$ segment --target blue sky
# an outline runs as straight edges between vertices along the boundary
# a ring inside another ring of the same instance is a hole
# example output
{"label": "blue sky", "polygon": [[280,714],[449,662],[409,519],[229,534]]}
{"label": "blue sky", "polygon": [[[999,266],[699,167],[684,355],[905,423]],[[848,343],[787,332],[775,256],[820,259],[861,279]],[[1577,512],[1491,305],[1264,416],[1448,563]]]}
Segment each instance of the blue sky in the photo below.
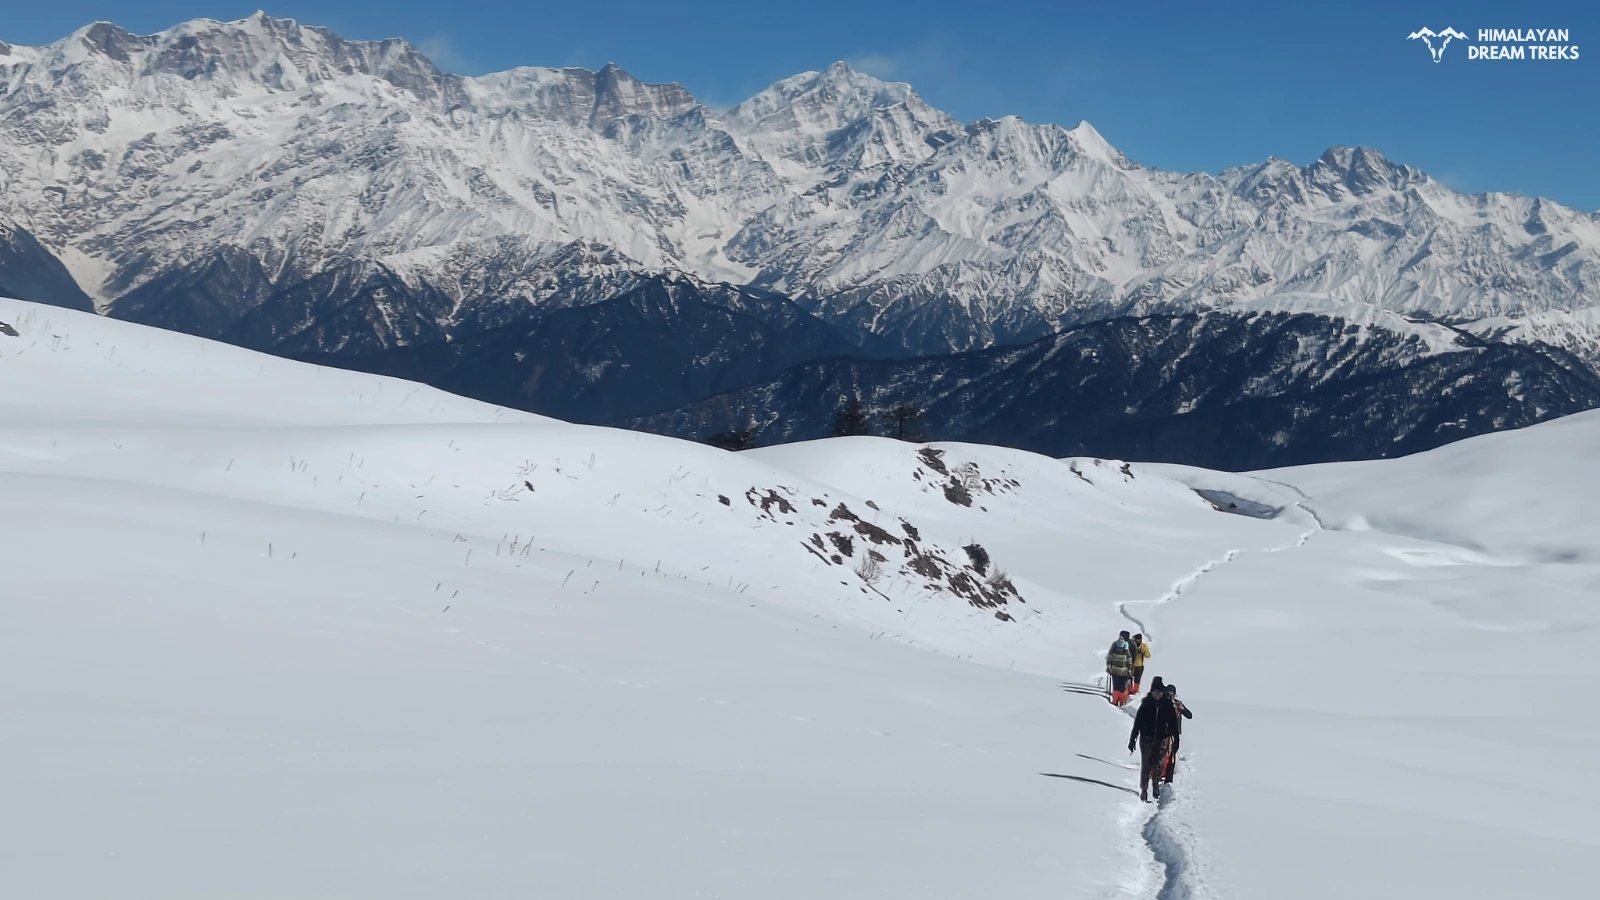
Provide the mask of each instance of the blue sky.
{"label": "blue sky", "polygon": [[[929,102],[965,120],[1011,114],[1069,125],[1086,118],[1132,159],[1164,168],[1213,171],[1274,156],[1305,164],[1335,144],[1372,146],[1459,189],[1512,191],[1547,197],[1589,211],[1600,210],[1600,2],[1339,3],[1243,2],[1040,3],[1021,0],[763,3],[759,0],[684,2],[621,0],[499,3],[346,0],[288,1],[266,6],[268,14],[328,26],[351,38],[404,37],[422,46],[446,69],[471,74],[525,65],[598,67],[612,60],[647,81],[679,81],[709,104],[733,103],[779,78],[841,59],[877,76],[911,82]],[[46,43],[100,18],[144,34],[193,17],[242,18],[263,0],[53,0],[47,3],[9,3],[0,18],[0,40],[25,44]],[[1568,28],[1581,53],[1577,61],[1469,62],[1463,41],[1453,42],[1438,65],[1409,33],[1425,26],[1438,31],[1450,25],[1476,41],[1478,28]]]}

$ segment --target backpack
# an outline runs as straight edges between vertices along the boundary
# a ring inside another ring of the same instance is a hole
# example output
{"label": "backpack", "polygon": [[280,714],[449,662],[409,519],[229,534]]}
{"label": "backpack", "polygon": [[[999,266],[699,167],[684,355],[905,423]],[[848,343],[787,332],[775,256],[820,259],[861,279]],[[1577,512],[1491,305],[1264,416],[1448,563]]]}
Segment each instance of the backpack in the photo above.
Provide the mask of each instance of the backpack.
{"label": "backpack", "polygon": [[1112,646],[1106,657],[1106,664],[1108,673],[1122,677],[1126,677],[1131,674],[1132,660],[1131,648],[1127,642],[1119,638]]}

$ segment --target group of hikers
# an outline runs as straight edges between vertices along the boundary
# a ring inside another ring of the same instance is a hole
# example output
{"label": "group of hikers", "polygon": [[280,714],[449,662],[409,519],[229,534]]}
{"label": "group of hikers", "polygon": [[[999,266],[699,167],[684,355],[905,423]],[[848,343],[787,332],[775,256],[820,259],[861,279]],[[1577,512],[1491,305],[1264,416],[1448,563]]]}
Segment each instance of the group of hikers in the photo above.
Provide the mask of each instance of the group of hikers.
{"label": "group of hikers", "polygon": [[[1159,800],[1162,783],[1171,784],[1175,773],[1183,719],[1193,719],[1193,713],[1178,699],[1175,686],[1155,676],[1147,694],[1138,707],[1130,734],[1129,751],[1134,752],[1136,744],[1140,752],[1140,800],[1150,801],[1151,790]],[[1106,671],[1111,681],[1111,702],[1119,707],[1126,706],[1131,697],[1140,693],[1146,663],[1153,653],[1142,635],[1122,631],[1106,655]]]}

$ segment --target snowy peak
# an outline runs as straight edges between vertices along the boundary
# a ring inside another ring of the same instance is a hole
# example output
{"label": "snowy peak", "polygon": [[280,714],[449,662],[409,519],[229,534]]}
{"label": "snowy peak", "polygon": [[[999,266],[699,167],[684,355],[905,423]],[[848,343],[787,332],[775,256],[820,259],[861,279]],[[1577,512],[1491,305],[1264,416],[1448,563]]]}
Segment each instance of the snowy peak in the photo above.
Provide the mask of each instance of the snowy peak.
{"label": "snowy peak", "polygon": [[[794,108],[825,110],[836,109],[841,92],[839,88],[844,87],[843,95],[855,100],[859,111],[869,110],[875,106],[878,93],[876,79],[861,76],[863,90],[850,90],[850,76],[856,74],[841,62],[833,65],[825,72],[807,71],[779,81],[729,110],[729,118],[753,128],[760,127],[769,117],[780,116],[783,124],[797,124],[801,118]],[[837,128],[838,122],[835,118],[830,124]]]}
{"label": "snowy peak", "polygon": [[1114,147],[1088,121],[1081,121],[1077,126],[1067,131],[1070,140],[1079,153],[1090,158],[1121,168],[1131,168],[1135,166],[1127,157]]}
{"label": "snowy peak", "polygon": [[119,62],[130,62],[135,55],[141,53],[146,49],[143,41],[112,23],[101,21],[93,23],[74,35],[88,51],[101,54]]}
{"label": "snowy peak", "polygon": [[1271,202],[1279,197],[1291,203],[1303,203],[1305,199],[1305,183],[1302,170],[1290,162],[1275,157],[1271,157],[1257,165],[1230,169],[1221,174],[1225,180],[1232,178],[1236,184],[1236,192],[1242,197],[1255,202]]}
{"label": "snowy peak", "polygon": [[1345,191],[1356,196],[1367,196],[1380,191],[1402,191],[1414,184],[1426,181],[1426,176],[1412,167],[1392,164],[1378,151],[1363,147],[1350,148],[1338,146],[1328,150],[1306,170],[1307,181],[1321,189],[1333,199],[1337,199]]}
{"label": "snowy peak", "polygon": [[838,62],[821,71],[806,72],[780,81],[727,112],[724,124],[737,136],[745,152],[771,165],[800,192],[822,184],[841,185],[884,167],[910,166],[930,158],[938,148],[958,137],[961,122],[930,106],[906,84],[881,81]]}
{"label": "snowy peak", "polygon": [[840,130],[882,111],[900,108],[916,121],[940,128],[959,128],[959,122],[928,105],[908,84],[883,81],[851,69],[845,62],[835,62],[824,70],[801,73],[778,82],[735,107],[729,114],[731,120],[750,130],[829,132]]}
{"label": "snowy peak", "polygon": [[1327,150],[1319,159],[1303,168],[1272,156],[1259,165],[1227,170],[1221,177],[1225,180],[1235,180],[1239,195],[1260,202],[1271,203],[1280,201],[1298,205],[1348,202],[1390,193],[1399,193],[1430,181],[1426,175],[1414,167],[1394,164],[1372,148],[1336,146]]}
{"label": "snowy peak", "polygon": [[1049,179],[1073,168],[1105,166],[1124,170],[1138,167],[1110,145],[1092,125],[1084,121],[1071,130],[1055,125],[1035,125],[1015,116],[1006,116],[999,119],[982,119],[966,126],[965,131],[975,146],[983,146],[988,162],[1003,162],[1013,168],[1019,184],[1038,178]]}
{"label": "snowy peak", "polygon": [[611,62],[597,72],[580,68],[553,69],[525,67],[475,78],[462,78],[462,83],[478,112],[490,115],[518,115],[557,122],[573,128],[585,128],[603,133],[612,122],[633,116],[666,121],[703,108],[688,91],[676,83],[658,84],[645,83]]}
{"label": "snowy peak", "polygon": [[613,63],[609,63],[594,75],[593,91],[594,101],[590,122],[591,127],[605,121],[633,116],[642,116],[665,119],[674,118],[699,107],[699,103],[682,87],[676,83],[662,84],[645,84]]}
{"label": "snowy peak", "polygon": [[109,67],[122,73],[122,82],[173,75],[186,81],[248,81],[276,90],[295,90],[357,74],[375,77],[423,97],[437,97],[441,72],[413,46],[403,40],[349,41],[326,29],[257,13],[249,18],[228,22],[199,18],[149,36],[137,36],[113,24],[98,21],[43,49],[40,59],[50,77],[63,78],[76,69]]}

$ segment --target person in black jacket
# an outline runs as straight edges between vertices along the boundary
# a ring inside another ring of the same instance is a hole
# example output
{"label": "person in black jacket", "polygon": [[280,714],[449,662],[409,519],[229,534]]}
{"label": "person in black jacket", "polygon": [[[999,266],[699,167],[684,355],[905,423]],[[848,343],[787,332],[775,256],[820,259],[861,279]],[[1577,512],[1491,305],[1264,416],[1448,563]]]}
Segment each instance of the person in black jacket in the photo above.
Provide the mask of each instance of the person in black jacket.
{"label": "person in black jacket", "polygon": [[1175,773],[1181,738],[1183,719],[1193,719],[1193,714],[1184,703],[1178,700],[1175,685],[1168,682],[1165,686],[1165,692],[1173,704],[1175,711],[1182,717],[1175,720],[1177,728],[1173,735],[1171,749],[1163,779],[1165,783],[1171,784]]}
{"label": "person in black jacket", "polygon": [[1134,719],[1129,742],[1129,752],[1133,752],[1137,741],[1141,752],[1140,797],[1147,802],[1152,781],[1156,798],[1160,797],[1160,785],[1171,749],[1173,737],[1179,729],[1177,712],[1166,692],[1162,679],[1158,677],[1151,683],[1150,692],[1141,703]]}

